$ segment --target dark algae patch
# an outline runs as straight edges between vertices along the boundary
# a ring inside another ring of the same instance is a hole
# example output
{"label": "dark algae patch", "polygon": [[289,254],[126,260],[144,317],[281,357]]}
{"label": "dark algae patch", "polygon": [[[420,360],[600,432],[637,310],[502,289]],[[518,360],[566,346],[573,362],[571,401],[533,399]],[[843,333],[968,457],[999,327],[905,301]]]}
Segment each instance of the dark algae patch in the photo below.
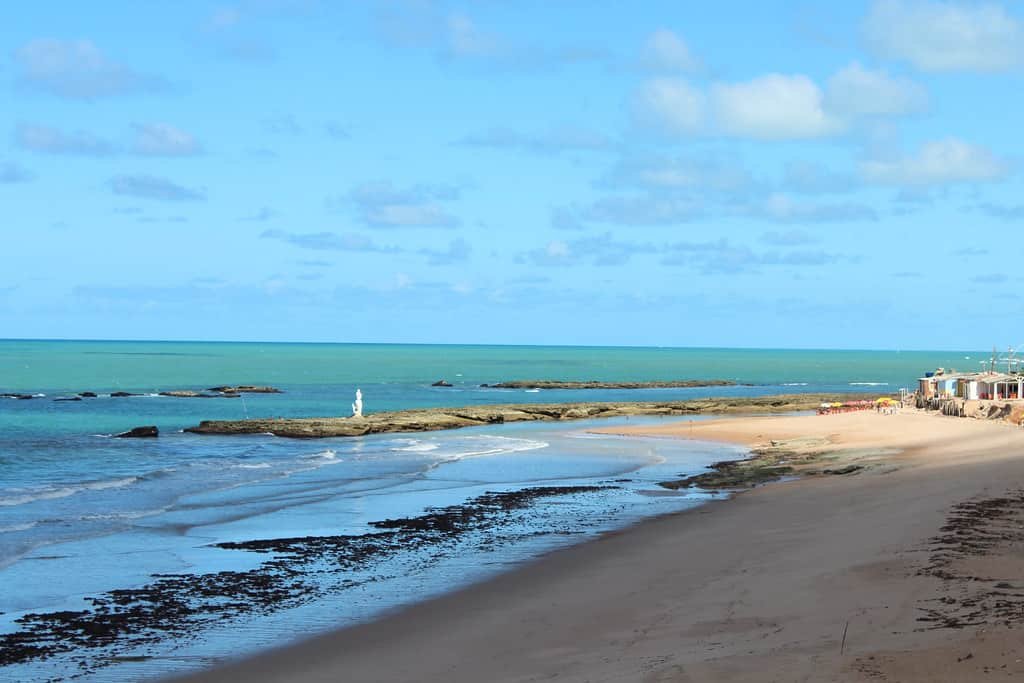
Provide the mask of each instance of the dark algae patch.
{"label": "dark algae patch", "polygon": [[745,459],[721,461],[710,465],[707,472],[689,476],[676,480],[660,482],[661,486],[672,490],[694,487],[710,490],[747,488],[777,480],[781,477],[796,474],[796,465],[806,465],[816,461],[821,453],[800,453],[784,445],[785,442],[773,442],[770,446],[751,450],[751,456]]}
{"label": "dark algae patch", "polygon": [[493,545],[497,531],[511,529],[540,500],[597,493],[614,486],[559,486],[529,488],[506,492],[489,492],[458,505],[427,509],[422,515],[371,522],[376,531],[359,535],[314,536],[219,543],[214,546],[227,551],[242,550],[269,555],[257,568],[246,571],[223,571],[204,574],[154,574],[150,583],[136,588],[112,590],[86,599],[86,609],[26,614],[16,620],[20,630],[0,635],[0,668],[63,655],[68,656],[84,674],[115,662],[140,661],[148,656],[137,649],[169,639],[197,636],[202,628],[227,619],[268,613],[309,602],[334,590],[340,590],[383,578],[373,574],[382,561],[400,551],[420,552],[425,564],[445,556],[455,543],[471,540],[466,535],[486,531],[485,545]]}
{"label": "dark algae patch", "polygon": [[778,480],[786,476],[852,475],[862,472],[868,467],[864,464],[850,463],[819,469],[822,464],[838,459],[872,454],[840,450],[830,451],[821,448],[830,444],[826,439],[799,438],[781,441],[773,441],[768,445],[753,449],[749,458],[716,462],[708,467],[709,471],[658,483],[663,487],[674,490],[693,487],[709,490],[731,490],[748,488]]}
{"label": "dark algae patch", "polygon": [[709,466],[711,471],[673,481],[660,482],[661,486],[672,490],[694,487],[712,490],[717,489],[730,489],[750,487],[776,480],[794,471],[792,467],[783,465],[766,465],[750,461],[721,461]]}
{"label": "dark algae patch", "polygon": [[[1003,556],[1016,559],[1024,542],[1024,490],[1013,490],[1001,496],[967,501],[953,506],[939,534],[929,540],[929,560],[927,565],[918,571],[918,575],[940,579],[940,596],[923,601],[918,622],[922,624],[922,630],[955,629],[982,626],[1001,626],[1010,628],[1024,624],[1024,577],[1011,570],[1008,576],[978,576],[971,568],[970,558],[982,556]],[[1019,562],[1010,562],[1007,566],[1019,566]]]}

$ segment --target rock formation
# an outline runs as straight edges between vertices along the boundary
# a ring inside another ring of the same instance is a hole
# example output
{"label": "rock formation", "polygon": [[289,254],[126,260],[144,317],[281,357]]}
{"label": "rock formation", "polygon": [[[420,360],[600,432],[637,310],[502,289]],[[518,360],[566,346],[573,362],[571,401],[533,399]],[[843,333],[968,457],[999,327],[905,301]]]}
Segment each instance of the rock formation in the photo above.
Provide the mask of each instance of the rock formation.
{"label": "rock formation", "polygon": [[209,388],[208,391],[228,394],[251,393],[262,393],[266,394],[275,393],[284,393],[280,389],[270,386],[244,385],[224,385]]}
{"label": "rock formation", "polygon": [[342,417],[254,419],[227,421],[205,421],[184,431],[199,434],[241,434],[270,433],[281,437],[310,438],[357,436],[376,433],[403,432],[422,432],[521,421],[554,421],[637,415],[681,416],[708,413],[749,413],[788,412],[816,409],[822,401],[859,400],[869,396],[857,394],[801,394],[758,397],[709,398],[686,401],[482,405],[458,408],[434,408],[375,413],[358,420]]}
{"label": "rock formation", "polygon": [[159,433],[157,426],[141,426],[133,428],[128,431],[115,435],[116,438],[153,438],[158,437]]}
{"label": "rock formation", "polygon": [[523,389],[642,389],[665,388],[688,388],[701,387],[734,386],[738,383],[732,380],[713,379],[709,380],[692,380],[633,382],[581,381],[539,380],[519,380],[479,385],[485,388]]}

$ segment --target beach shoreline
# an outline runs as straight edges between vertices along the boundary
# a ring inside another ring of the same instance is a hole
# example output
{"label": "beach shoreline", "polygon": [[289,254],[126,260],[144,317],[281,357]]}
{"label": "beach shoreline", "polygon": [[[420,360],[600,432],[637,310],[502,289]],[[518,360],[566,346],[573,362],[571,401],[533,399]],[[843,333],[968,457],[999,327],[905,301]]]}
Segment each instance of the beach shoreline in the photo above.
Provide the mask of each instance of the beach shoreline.
{"label": "beach shoreline", "polygon": [[[1021,649],[1011,635],[1024,601],[1012,582],[1020,563],[1013,553],[1024,517],[1024,500],[1018,495],[1024,464],[1015,454],[1024,448],[1024,432],[1001,423],[947,418],[910,411],[894,416],[865,411],[843,415],[751,418],[608,430],[617,433],[720,440],[749,445],[788,441],[795,450],[812,449],[838,464],[858,461],[865,468],[847,476],[809,476],[749,490],[728,500],[656,518],[553,553],[514,571],[366,623],[180,679],[190,681],[358,680],[534,680],[556,676],[564,680],[860,680],[868,676],[886,680],[974,680],[986,674],[1022,676]],[[989,539],[980,550],[955,545],[943,528],[953,525],[970,539]]]}

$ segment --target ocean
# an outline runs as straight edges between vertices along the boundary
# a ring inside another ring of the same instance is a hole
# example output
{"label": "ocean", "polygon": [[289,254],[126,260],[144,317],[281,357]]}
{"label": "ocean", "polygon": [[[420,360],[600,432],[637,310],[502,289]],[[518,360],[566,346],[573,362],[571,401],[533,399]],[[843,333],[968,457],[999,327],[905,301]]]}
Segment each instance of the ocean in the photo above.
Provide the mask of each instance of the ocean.
{"label": "ocean", "polygon": [[[787,350],[0,340],[0,393],[31,394],[30,400],[0,400],[0,680],[140,681],[211,665],[217,661],[362,620],[493,575],[555,549],[646,518],[701,504],[714,494],[662,490],[656,482],[699,471],[714,461],[743,456],[741,448],[700,442],[606,437],[588,434],[589,422],[498,425],[447,432],[301,441],[262,435],[223,437],[191,435],[180,430],[204,419],[348,414],[357,387],[364,394],[364,412],[491,403],[669,399],[830,391],[896,391],[935,367],[974,369],[989,356],[982,352]],[[738,386],[682,389],[525,391],[482,388],[480,384],[523,379],[626,381],[690,379],[734,379]],[[171,398],[157,392],[225,384],[273,385],[284,392],[233,398]],[[158,439],[115,439],[112,435],[139,425],[158,425]],[[97,397],[61,402],[81,392],[95,392]],[[431,387],[442,378],[453,387]],[[138,395],[111,398],[117,390]]]}

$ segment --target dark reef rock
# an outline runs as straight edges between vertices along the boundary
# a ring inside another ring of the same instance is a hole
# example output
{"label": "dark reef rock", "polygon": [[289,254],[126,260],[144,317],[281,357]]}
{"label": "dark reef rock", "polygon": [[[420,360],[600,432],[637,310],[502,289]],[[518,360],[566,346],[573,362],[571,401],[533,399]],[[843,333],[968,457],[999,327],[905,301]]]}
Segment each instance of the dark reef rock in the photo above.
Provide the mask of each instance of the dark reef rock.
{"label": "dark reef rock", "polygon": [[172,390],[159,392],[159,396],[181,398],[235,398],[239,397],[239,393],[208,393],[191,390]]}
{"label": "dark reef rock", "polygon": [[208,391],[216,392],[224,394],[257,393],[271,394],[284,393],[281,389],[270,386],[244,385],[226,385],[208,388]]}
{"label": "dark reef rock", "polygon": [[112,397],[126,397],[137,396],[141,394],[138,394],[121,391],[117,391],[115,392],[111,392],[110,395]]}
{"label": "dark reef rock", "polygon": [[728,386],[736,386],[737,382],[731,380],[711,379],[707,380],[644,381],[636,382],[578,381],[544,380],[520,380],[501,382],[493,384],[480,384],[484,388],[519,389],[569,389],[573,390],[588,389],[651,389],[674,388],[690,388]]}
{"label": "dark reef rock", "polygon": [[0,393],[0,398],[6,398],[18,400],[30,400],[36,397],[31,394],[11,393]]}
{"label": "dark reef rock", "polygon": [[54,399],[55,402],[69,402],[82,401],[82,398],[79,396],[72,397],[59,397]]}
{"label": "dark reef rock", "polygon": [[153,438],[158,437],[159,433],[157,426],[141,426],[133,428],[128,431],[115,435],[118,438]]}
{"label": "dark reef rock", "polygon": [[[323,595],[360,586],[363,582],[379,580],[377,576],[355,580],[346,578],[352,571],[378,571],[384,562],[399,553],[446,556],[455,542],[470,542],[474,534],[486,536],[489,545],[508,539],[513,542],[521,519],[530,515],[530,508],[552,499],[601,494],[608,486],[548,486],[501,492],[490,492],[446,508],[429,508],[419,516],[370,522],[375,531],[358,535],[336,535],[262,539],[217,543],[213,547],[228,551],[247,551],[267,556],[256,568],[242,571],[227,570],[201,574],[156,574],[144,585],[112,590],[83,597],[88,606],[83,609],[24,614],[13,621],[18,629],[0,634],[0,667],[43,660],[62,655],[77,661],[83,670],[102,667],[137,655],[139,648],[225,623],[228,619],[267,614],[301,605]],[[333,582],[322,579],[333,574]]]}
{"label": "dark reef rock", "polygon": [[84,391],[86,392],[81,392],[77,395],[83,398],[96,398],[97,394],[94,392],[88,391]]}
{"label": "dark reef rock", "polygon": [[432,387],[452,387],[453,385],[449,382],[443,379],[441,379],[431,384]]}

